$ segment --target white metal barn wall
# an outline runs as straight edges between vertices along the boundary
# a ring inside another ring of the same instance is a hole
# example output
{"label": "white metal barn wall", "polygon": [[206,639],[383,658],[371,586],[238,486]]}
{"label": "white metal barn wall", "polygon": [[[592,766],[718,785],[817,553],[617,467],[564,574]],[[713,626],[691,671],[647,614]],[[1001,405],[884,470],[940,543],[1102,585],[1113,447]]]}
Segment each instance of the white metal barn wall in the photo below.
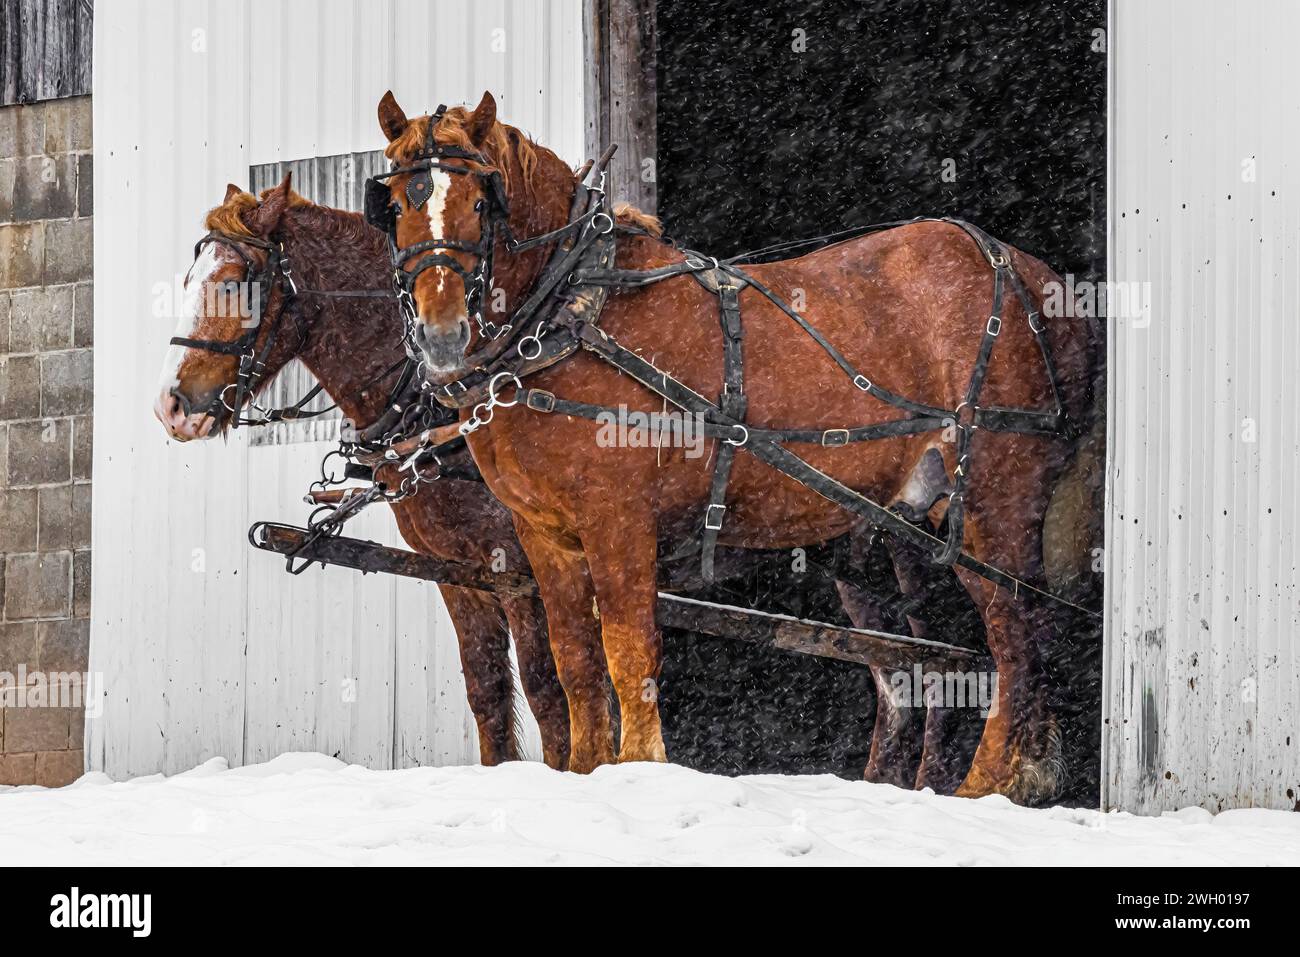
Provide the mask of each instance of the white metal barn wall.
{"label": "white metal barn wall", "polygon": [[[174,318],[153,315],[157,283],[169,284],[188,269],[204,211],[221,200],[226,182],[246,183],[250,166],[382,147],[374,106],[389,87],[412,115],[494,91],[503,115],[576,164],[583,149],[583,54],[580,0],[257,0],[116,0],[95,10],[96,233],[95,480],[91,669],[104,675],[104,713],[87,726],[87,763],[115,777],[182,770],[217,755],[239,764],[308,748],[378,768],[477,761],[475,731],[466,706],[454,635],[432,585],[318,568],[292,579],[275,556],[252,552],[244,533],[253,519],[303,519],[302,495],[326,447],[318,442],[249,448],[244,429],[225,442],[169,443],[150,411]],[[399,544],[390,516],[376,508],[351,528],[364,537]]]}
{"label": "white metal barn wall", "polygon": [[1300,464],[1300,102],[1300,26],[1292,1],[1114,0],[1111,24],[1110,279],[1150,285],[1150,319],[1111,318],[1104,804],[1144,813],[1179,807],[1300,807],[1300,569],[1300,515],[1296,479]]}

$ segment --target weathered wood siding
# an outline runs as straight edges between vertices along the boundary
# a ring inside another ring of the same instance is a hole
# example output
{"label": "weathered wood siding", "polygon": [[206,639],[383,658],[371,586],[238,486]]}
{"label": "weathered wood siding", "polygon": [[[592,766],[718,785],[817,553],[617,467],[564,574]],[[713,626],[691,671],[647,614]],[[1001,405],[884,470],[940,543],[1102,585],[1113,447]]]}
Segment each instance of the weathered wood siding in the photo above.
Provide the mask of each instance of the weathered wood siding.
{"label": "weathered wood siding", "polygon": [[92,84],[93,0],[0,0],[0,106],[88,94]]}
{"label": "weathered wood siding", "polygon": [[611,195],[616,201],[626,201],[653,215],[657,210],[656,59],[656,25],[655,0],[584,0],[583,21],[586,68],[586,155],[596,158],[613,142],[619,147],[609,167]]}

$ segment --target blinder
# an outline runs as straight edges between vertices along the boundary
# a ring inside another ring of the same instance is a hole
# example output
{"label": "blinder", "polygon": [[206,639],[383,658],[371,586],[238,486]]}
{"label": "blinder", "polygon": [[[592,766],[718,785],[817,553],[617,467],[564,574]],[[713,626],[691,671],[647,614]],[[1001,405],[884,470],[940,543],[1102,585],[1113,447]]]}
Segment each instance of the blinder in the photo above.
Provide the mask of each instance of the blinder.
{"label": "blinder", "polygon": [[366,180],[364,198],[364,218],[367,223],[390,236],[395,233],[397,212],[397,206],[392,202],[391,192],[386,183],[374,178]]}

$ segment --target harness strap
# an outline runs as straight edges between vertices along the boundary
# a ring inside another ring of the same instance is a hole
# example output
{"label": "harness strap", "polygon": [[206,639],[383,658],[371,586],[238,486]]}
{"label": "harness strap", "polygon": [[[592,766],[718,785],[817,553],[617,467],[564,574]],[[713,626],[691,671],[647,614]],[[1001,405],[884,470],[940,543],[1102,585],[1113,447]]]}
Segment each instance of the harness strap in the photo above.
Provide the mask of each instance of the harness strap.
{"label": "harness strap", "polygon": [[[704,420],[690,427],[706,437],[740,441],[747,433],[751,438],[782,444],[807,444],[836,448],[859,442],[907,436],[949,427],[952,420],[950,415],[945,417],[910,417],[853,428],[807,429],[767,429],[746,424]],[[512,397],[532,411],[577,417],[599,422],[616,420],[620,409],[565,399],[547,390],[526,387],[515,391]],[[687,427],[669,419],[661,431],[671,434],[685,431]],[[639,413],[652,420],[654,413]]]}
{"label": "harness strap", "polygon": [[[721,416],[721,410],[691,388],[619,344],[604,332],[591,326],[585,326],[577,333],[587,347],[652,390],[685,410],[705,417],[706,434],[720,434],[722,429],[730,429],[736,448],[743,447],[761,461],[801,483],[823,497],[866,518],[882,529],[931,549],[946,546],[946,542],[928,531],[913,524],[897,513],[869,499],[822,472],[759,430],[751,430],[739,423],[708,422]],[[1032,585],[996,567],[959,552],[952,563],[1016,592],[1031,592],[1097,618],[1098,613]],[[568,402],[542,390],[519,389],[514,397],[535,411],[582,415],[587,418],[615,414],[611,409],[580,403]],[[945,415],[942,421],[951,422],[951,415]]]}
{"label": "harness strap", "polygon": [[721,267],[715,259],[703,258],[688,253],[686,260],[646,270],[606,269],[597,268],[574,270],[570,282],[579,285],[606,286],[632,288],[650,285],[676,276],[699,273]]}
{"label": "harness strap", "polygon": [[[719,316],[724,345],[724,382],[718,405],[723,415],[733,423],[743,423],[747,407],[747,399],[744,392],[743,353],[743,333],[738,296],[745,282],[736,283],[724,269],[716,268],[707,273],[695,272],[695,278],[719,296]],[[718,448],[703,522],[701,564],[703,580],[709,584],[715,580],[715,552],[726,509],[726,492],[738,445],[735,439],[725,439]]]}
{"label": "harness strap", "polygon": [[[957,463],[954,470],[953,488],[949,495],[947,514],[948,530],[946,544],[931,558],[938,564],[951,565],[961,551],[964,538],[964,495],[969,469],[970,441],[975,430],[974,415],[987,373],[992,349],[1001,330],[1005,285],[1004,275],[1009,261],[992,240],[988,240],[989,244],[985,249],[994,267],[994,277],[991,313],[985,328],[964,397],[956,411],[957,443]],[[961,415],[963,409],[971,409],[971,421],[965,421]]]}

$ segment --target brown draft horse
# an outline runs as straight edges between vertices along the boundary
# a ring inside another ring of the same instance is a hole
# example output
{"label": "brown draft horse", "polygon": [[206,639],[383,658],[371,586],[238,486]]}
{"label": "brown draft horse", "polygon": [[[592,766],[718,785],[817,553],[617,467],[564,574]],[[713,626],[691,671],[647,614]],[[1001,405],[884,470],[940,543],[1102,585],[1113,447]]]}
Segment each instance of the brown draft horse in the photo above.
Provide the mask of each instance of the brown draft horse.
{"label": "brown draft horse", "polygon": [[[456,631],[469,702],[477,723],[482,764],[491,765],[519,758],[508,642],[514,635],[522,686],[540,729],[546,764],[561,769],[567,765],[569,722],[566,703],[548,645],[545,615],[533,600],[497,596],[467,588],[441,585],[440,590]],[[385,375],[402,361],[401,322],[391,299],[297,297],[290,308],[295,329],[279,337],[268,357],[263,386],[292,358],[298,357],[325,387],[349,421],[361,427],[379,418],[397,373]],[[280,185],[264,192],[261,201],[231,184],[222,204],[208,213],[205,227],[230,237],[282,241],[298,287],[316,290],[387,289],[391,270],[385,239],[357,214],[315,205],[292,192],[288,175]],[[481,481],[443,476],[392,507],[400,532],[411,548],[437,557],[489,566],[498,548],[509,569],[526,572],[527,564],[506,511]],[[229,415],[207,415],[213,400],[235,380],[237,357],[173,344],[168,354],[154,411],[170,436],[181,441],[213,437],[229,426]],[[247,264],[228,243],[206,243],[186,278],[179,335],[225,342],[239,339],[242,320],[219,291],[227,283],[247,282]],[[260,326],[268,331],[285,304],[280,288],[271,291]],[[243,252],[263,264],[266,251],[246,245]]]}
{"label": "brown draft horse", "polygon": [[[666,760],[656,701],[662,649],[654,612],[657,533],[669,528],[696,535],[710,484],[709,456],[691,459],[678,450],[600,447],[590,420],[518,406],[497,408],[492,422],[469,435],[470,447],[488,485],[510,509],[545,602],[552,646],[571,717],[571,770],[586,771],[615,758],[603,662],[617,692],[623,724],[619,760]],[[844,241],[796,259],[745,268],[749,274],[801,310],[850,361],[892,392],[945,409],[959,406],[990,312],[991,267],[968,235],[949,223],[920,222]],[[1023,596],[959,568],[956,572],[981,612],[998,677],[996,701],[959,794],[1003,793],[1021,802],[1048,799],[1058,786],[1059,737],[1046,699],[1041,645],[1052,638]],[[408,172],[389,178],[399,248],[438,240],[460,268],[428,268],[415,280],[416,335],[435,385],[470,374],[463,358],[481,336],[468,323],[465,282],[474,269],[488,180],[434,169],[427,204],[407,201]],[[752,286],[740,292],[749,422],[775,428],[826,428],[888,421],[901,413],[851,386],[819,347]],[[1042,581],[1042,523],[1053,481],[1073,451],[1071,440],[1025,434],[980,432],[971,446],[963,549],[1027,582]],[[707,397],[719,395],[723,382],[723,344],[716,296],[687,276],[611,295],[599,320],[602,331]],[[509,231],[524,239],[565,225],[574,191],[574,172],[554,154],[497,120],[493,97],[486,93],[476,110],[446,110],[432,132],[437,144],[479,154],[499,173],[508,199]],[[731,475],[722,543],[745,547],[792,547],[828,539],[852,528],[856,517],[742,452]],[[958,464],[950,435],[932,432],[832,448],[804,444],[796,449],[810,464],[879,503],[902,500],[937,454],[948,478]],[[980,404],[1049,409],[1049,381],[1024,310],[1014,301],[1008,304]],[[586,350],[531,376],[526,384],[572,401],[633,410],[659,410],[661,398]],[[1092,359],[1082,321],[1063,317],[1048,324],[1066,411],[1079,424],[1088,420],[1087,385]],[[548,258],[546,248],[512,254],[499,235],[491,284],[507,315],[523,301]],[[431,119],[409,120],[389,93],[378,107],[388,155],[401,169],[419,158]],[[653,235],[619,237],[617,266],[644,270],[683,260],[683,253]],[[1059,277],[1041,262],[1015,249],[1008,252],[1036,302]],[[946,499],[929,508],[933,523],[941,519]],[[477,160],[448,161],[482,172]]]}

